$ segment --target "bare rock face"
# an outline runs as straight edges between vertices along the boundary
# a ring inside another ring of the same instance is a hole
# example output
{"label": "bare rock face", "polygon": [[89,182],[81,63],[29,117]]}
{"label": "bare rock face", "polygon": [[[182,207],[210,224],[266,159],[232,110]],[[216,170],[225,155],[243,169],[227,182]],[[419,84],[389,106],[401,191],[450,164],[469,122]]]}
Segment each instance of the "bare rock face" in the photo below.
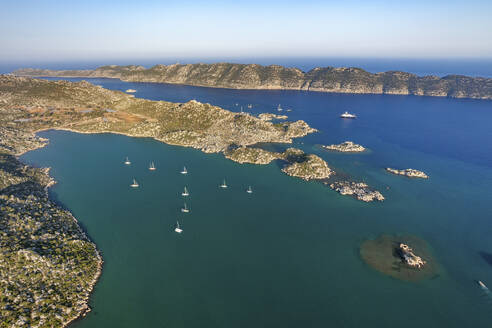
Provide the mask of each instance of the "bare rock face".
{"label": "bare rock face", "polygon": [[492,79],[485,78],[451,75],[440,78],[436,76],[419,76],[405,72],[391,71],[373,74],[359,68],[333,67],[314,68],[306,73],[296,68],[289,68],[276,65],[265,66],[253,64],[248,65],[224,63],[215,64],[157,65],[148,69],[136,65],[122,66],[111,65],[100,67],[94,70],[68,70],[56,71],[30,68],[17,70],[13,73],[20,76],[100,77],[118,78],[125,81],[170,83],[212,87],[240,89],[284,89],[342,93],[369,94],[417,95],[461,98],[492,99]]}
{"label": "bare rock face", "polygon": [[364,147],[358,144],[356,144],[351,141],[346,141],[340,144],[334,144],[326,146],[322,146],[323,148],[336,151],[343,152],[361,152],[366,151]]}
{"label": "bare rock face", "polygon": [[369,202],[377,200],[378,201],[383,201],[385,198],[379,191],[371,189],[367,184],[361,182],[340,181],[329,184],[330,188],[338,192],[343,195],[348,195],[352,196],[357,199],[365,202]]}
{"label": "bare rock face", "polygon": [[421,171],[413,169],[407,169],[401,170],[390,168],[386,168],[386,171],[396,175],[401,175],[413,178],[420,178],[427,179],[428,177],[428,175]]}
{"label": "bare rock face", "polygon": [[400,243],[398,248],[398,252],[403,262],[411,267],[415,267],[419,269],[421,269],[426,263],[426,261],[422,260],[422,258],[414,254],[412,248],[411,248],[407,245],[403,243]]}

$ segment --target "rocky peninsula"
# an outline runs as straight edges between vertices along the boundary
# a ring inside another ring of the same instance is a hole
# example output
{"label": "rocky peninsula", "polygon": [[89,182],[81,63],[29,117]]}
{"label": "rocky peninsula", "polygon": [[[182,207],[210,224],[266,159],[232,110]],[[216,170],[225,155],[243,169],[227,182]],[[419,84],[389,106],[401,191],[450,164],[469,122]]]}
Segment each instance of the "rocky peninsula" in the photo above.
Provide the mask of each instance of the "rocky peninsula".
{"label": "rocky peninsula", "polygon": [[401,175],[413,178],[420,178],[427,179],[428,177],[428,175],[421,171],[413,169],[407,169],[401,170],[390,168],[386,168],[386,171],[396,175]]}
{"label": "rocky peninsula", "polygon": [[305,72],[297,68],[289,68],[277,65],[264,66],[255,64],[214,63],[216,64],[156,65],[150,68],[135,65],[121,66],[113,65],[100,67],[93,70],[54,70],[26,68],[17,70],[14,74],[20,76],[98,77],[117,78],[124,81],[139,82],[154,82],[237,89],[277,89],[362,94],[381,94],[404,95],[431,96],[461,98],[492,99],[492,78],[470,77],[459,75],[450,75],[442,77],[432,76],[419,76],[409,73],[397,71],[392,71],[377,73],[370,73],[360,68],[330,67],[321,67]]}
{"label": "rocky peninsula", "polygon": [[0,118],[0,150],[8,151],[13,154],[18,154],[44,145],[45,141],[36,137],[35,132],[50,129],[60,129],[83,133],[117,133],[137,137],[150,137],[169,144],[196,148],[208,153],[223,153],[226,158],[242,163],[267,164],[276,159],[283,160],[286,164],[282,170],[286,174],[308,180],[318,180],[323,181],[335,174],[324,160],[313,154],[307,154],[297,149],[290,149],[283,153],[270,152],[254,146],[260,143],[291,143],[295,139],[317,131],[303,121],[272,123],[246,113],[235,113],[209,104],[205,104],[192,100],[186,103],[173,103],[162,101],[153,101],[135,98],[123,92],[107,90],[84,81],[76,83],[64,81],[51,81],[8,75],[0,75],[0,110],[3,114]]}
{"label": "rocky peninsula", "polygon": [[[95,246],[84,233],[71,213],[57,205],[48,198],[47,188],[55,182],[48,176],[48,170],[29,167],[22,164],[11,154],[0,150],[0,318],[2,327],[62,327],[89,311],[88,298],[101,272],[102,259]],[[42,141],[35,143],[28,139],[26,145],[19,150],[24,150],[42,145]]]}
{"label": "rocky peninsula", "polygon": [[326,149],[331,150],[342,152],[362,152],[366,150],[366,148],[362,146],[351,141],[345,141],[345,142],[338,144],[326,145],[321,146]]}
{"label": "rocky peninsula", "polygon": [[[425,241],[415,236],[404,235],[402,236],[385,234],[373,239],[367,240],[361,244],[360,251],[361,258],[370,266],[378,271],[398,279],[408,281],[417,281],[432,278],[439,275],[439,267],[436,261],[433,257],[428,245]],[[413,246],[410,249],[409,245]]]}

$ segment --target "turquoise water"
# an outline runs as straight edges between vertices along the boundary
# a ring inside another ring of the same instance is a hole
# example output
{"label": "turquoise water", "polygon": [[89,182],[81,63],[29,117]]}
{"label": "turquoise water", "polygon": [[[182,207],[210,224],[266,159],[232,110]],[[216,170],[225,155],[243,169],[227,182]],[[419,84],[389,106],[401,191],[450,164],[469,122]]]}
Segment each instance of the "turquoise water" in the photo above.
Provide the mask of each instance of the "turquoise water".
{"label": "turquoise water", "polygon": [[[51,173],[58,182],[51,190],[52,195],[75,215],[102,252],[105,262],[102,276],[91,299],[92,312],[73,327],[362,327],[466,327],[490,327],[492,323],[492,299],[481,291],[474,280],[481,280],[492,287],[492,264],[485,260],[492,252],[492,187],[492,102],[418,97],[328,94],[285,91],[246,91],[200,88],[147,83],[129,83],[108,79],[91,79],[93,83],[120,90],[135,88],[139,97],[177,101],[196,99],[238,111],[250,103],[254,105],[252,112],[272,111],[280,102],[291,119],[304,119],[321,132],[296,141],[295,146],[320,155],[339,172],[364,180],[381,190],[388,200],[382,203],[366,204],[336,193],[318,183],[302,181],[282,174],[278,162],[266,166],[242,165],[226,160],[220,154],[204,154],[196,150],[166,145],[146,138],[133,138],[109,134],[83,135],[62,131],[48,131],[40,134],[50,139],[48,147],[25,154],[22,159],[30,164],[53,167]],[[441,268],[439,277],[415,283],[398,281],[377,272],[360,260],[357,247],[364,241],[383,233],[414,234],[426,240]],[[318,145],[346,140],[357,141],[370,149],[369,153],[353,155],[325,152]],[[430,180],[413,180],[387,174],[385,166],[421,168],[431,176]],[[182,214],[183,198],[179,195],[186,184],[191,194],[187,201],[192,213]],[[346,122],[336,117],[343,110],[355,111],[360,119]],[[180,236],[173,231],[177,218],[185,231]],[[142,186],[132,190],[129,185],[134,176]],[[230,187],[225,191],[218,187],[224,177]],[[187,176],[178,174],[184,164],[190,170]],[[147,169],[150,161],[155,161],[157,170],[152,172]],[[132,165],[123,165],[124,157],[129,155]],[[254,194],[244,192],[249,184],[253,187]],[[285,147],[280,145],[267,145],[273,148]]]}

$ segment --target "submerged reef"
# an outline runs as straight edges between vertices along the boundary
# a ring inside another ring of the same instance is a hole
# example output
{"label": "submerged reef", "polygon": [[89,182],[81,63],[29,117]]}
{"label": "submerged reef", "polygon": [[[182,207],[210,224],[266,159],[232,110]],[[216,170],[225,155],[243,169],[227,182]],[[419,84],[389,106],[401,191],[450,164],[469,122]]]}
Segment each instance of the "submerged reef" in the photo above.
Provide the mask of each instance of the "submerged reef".
{"label": "submerged reef", "polygon": [[360,256],[368,265],[378,271],[394,278],[406,281],[417,281],[432,278],[439,275],[439,266],[432,254],[427,243],[418,237],[407,235],[401,235],[403,236],[383,234],[375,239],[365,240],[360,247]]}

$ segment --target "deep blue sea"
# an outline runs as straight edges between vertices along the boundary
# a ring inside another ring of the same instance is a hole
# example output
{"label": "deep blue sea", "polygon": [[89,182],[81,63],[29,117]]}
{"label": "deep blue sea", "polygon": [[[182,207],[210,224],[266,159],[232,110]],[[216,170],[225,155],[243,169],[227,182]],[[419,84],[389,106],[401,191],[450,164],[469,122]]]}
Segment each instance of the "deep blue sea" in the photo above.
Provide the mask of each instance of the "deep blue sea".
{"label": "deep blue sea", "polygon": [[[492,297],[477,286],[478,279],[492,287],[492,101],[407,96],[334,94],[296,91],[260,91],[219,89],[148,83],[130,83],[112,79],[88,79],[92,83],[114,90],[136,89],[136,97],[185,103],[193,98],[234,111],[274,112],[280,103],[291,120],[303,119],[320,132],[295,141],[293,145],[322,157],[338,172],[366,182],[380,190],[386,198],[384,202],[367,204],[336,193],[316,182],[306,182],[284,175],[278,162],[263,166],[237,164],[218,154],[205,154],[197,150],[163,144],[147,138],[133,138],[109,134],[84,135],[62,131],[47,131],[39,134],[50,139],[49,146],[23,155],[21,159],[33,165],[53,167],[51,173],[58,182],[51,190],[52,196],[72,211],[102,252],[105,262],[103,274],[91,299],[92,312],[73,326],[78,328],[121,327],[413,327],[492,327]],[[368,267],[359,256],[360,243],[384,233],[414,235],[426,240],[440,268],[438,277],[418,282],[405,282],[391,278]],[[326,152],[319,145],[352,140],[370,149],[361,155]],[[416,180],[388,174],[384,167],[423,169],[431,177],[427,180]],[[191,194],[187,202],[192,211],[187,216],[179,211],[184,201],[179,193],[186,184]],[[338,115],[345,110],[356,113],[357,120],[341,120]],[[177,219],[185,231],[179,236],[173,230]],[[134,177],[142,186],[135,191],[128,186]],[[218,186],[225,177],[230,187],[223,191]],[[157,169],[154,173],[147,169],[150,160],[155,162]],[[184,164],[190,172],[186,177],[178,173]],[[127,155],[133,164],[127,167],[122,162]],[[250,195],[244,192],[249,184],[255,192]],[[267,145],[273,148],[284,148],[291,145]]]}

